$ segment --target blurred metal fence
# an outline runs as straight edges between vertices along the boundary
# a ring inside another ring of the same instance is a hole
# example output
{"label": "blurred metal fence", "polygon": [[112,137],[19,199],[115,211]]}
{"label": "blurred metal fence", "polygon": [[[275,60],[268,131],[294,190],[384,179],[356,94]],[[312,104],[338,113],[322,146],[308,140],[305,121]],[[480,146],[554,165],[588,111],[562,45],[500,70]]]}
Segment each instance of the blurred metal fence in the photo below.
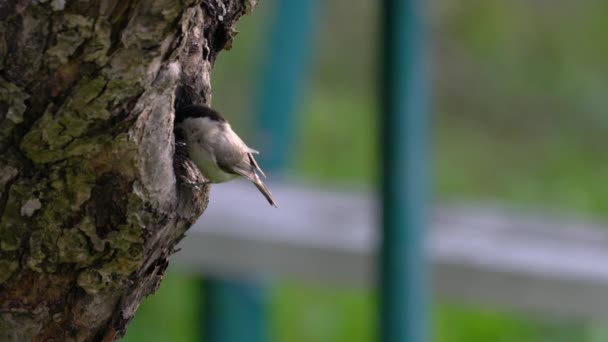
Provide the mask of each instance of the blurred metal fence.
{"label": "blurred metal fence", "polygon": [[[178,264],[206,276],[205,341],[266,341],[266,303],[261,278],[290,277],[311,282],[333,283],[349,286],[378,286],[380,298],[379,321],[380,341],[428,341],[427,295],[431,286],[435,297],[466,304],[493,306],[509,310],[593,319],[608,315],[608,232],[590,224],[549,219],[485,207],[448,207],[435,210],[428,240],[424,212],[427,192],[426,179],[428,104],[423,1],[418,0],[383,0],[382,5],[380,98],[381,110],[382,195],[313,189],[295,185],[271,186],[282,209],[269,208],[256,191],[236,183],[216,186],[209,209],[180,245],[183,249],[176,257]],[[291,145],[295,105],[305,74],[316,1],[278,0],[269,48],[255,111],[267,159],[263,164],[278,170],[287,161]],[[426,256],[431,257],[433,285],[426,281]],[[382,199],[381,208],[376,208],[372,197]]]}
{"label": "blurred metal fence", "polygon": [[[598,223],[551,217],[489,206],[444,206],[434,211],[427,248],[432,264],[433,291],[436,297],[453,302],[537,314],[545,314],[577,319],[591,319],[608,316],[608,228]],[[236,182],[214,186],[211,203],[205,214],[179,246],[183,249],[173,257],[179,267],[202,275],[248,277],[273,279],[289,278],[306,282],[358,287],[375,287],[375,258],[380,230],[377,223],[378,210],[371,194],[362,192],[330,191],[303,186],[270,184],[282,210],[270,208],[248,184]]]}

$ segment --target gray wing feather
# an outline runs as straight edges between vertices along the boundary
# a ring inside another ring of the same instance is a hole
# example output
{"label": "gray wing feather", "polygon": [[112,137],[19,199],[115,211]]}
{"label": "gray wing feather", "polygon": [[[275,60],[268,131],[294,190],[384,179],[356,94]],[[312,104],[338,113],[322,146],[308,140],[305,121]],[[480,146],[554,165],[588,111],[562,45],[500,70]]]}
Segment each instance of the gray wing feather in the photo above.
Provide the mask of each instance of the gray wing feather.
{"label": "gray wing feather", "polygon": [[[226,140],[219,144],[216,144],[212,147],[215,149],[214,154],[216,157],[216,162],[219,167],[226,172],[238,175],[252,182],[265,197],[271,205],[278,207],[269,190],[262,181],[256,172],[258,172],[265,177],[266,176],[253,156],[252,150],[245,145],[235,133],[233,137],[226,135]],[[258,152],[253,149],[253,153]]]}
{"label": "gray wing feather", "polygon": [[266,176],[262,169],[259,166],[252,153],[249,153],[249,157],[250,161],[254,167],[256,171],[260,173],[265,179],[266,177]]}
{"label": "gray wing feather", "polygon": [[253,183],[256,187],[265,197],[270,204],[275,207],[278,207],[272,196],[270,191],[263,182],[260,178],[255,171],[256,169],[252,162],[250,162],[254,160],[250,155],[250,158],[243,158],[241,162],[231,167],[226,166],[222,166],[222,164],[218,163],[219,166],[227,172],[237,174],[248,180]]}
{"label": "gray wing feather", "polygon": [[274,200],[270,191],[260,179],[256,174],[257,181],[253,182],[253,183],[256,187],[265,197],[269,203],[271,205],[275,207],[276,208],[278,208],[278,206]]}

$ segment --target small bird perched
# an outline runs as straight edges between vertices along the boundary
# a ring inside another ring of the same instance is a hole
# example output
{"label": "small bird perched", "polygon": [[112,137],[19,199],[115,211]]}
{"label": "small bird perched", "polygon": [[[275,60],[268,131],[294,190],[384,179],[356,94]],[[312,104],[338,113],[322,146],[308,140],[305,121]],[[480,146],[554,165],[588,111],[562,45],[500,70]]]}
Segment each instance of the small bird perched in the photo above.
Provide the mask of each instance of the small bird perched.
{"label": "small bird perched", "polygon": [[248,147],[232,129],[230,125],[222,115],[209,107],[200,105],[189,105],[176,110],[175,119],[175,127],[185,140],[189,156],[201,172],[210,183],[222,183],[236,178],[240,176],[252,182],[272,206],[278,207],[269,190],[258,176],[258,172],[265,178],[266,176],[252,155],[260,152]]}

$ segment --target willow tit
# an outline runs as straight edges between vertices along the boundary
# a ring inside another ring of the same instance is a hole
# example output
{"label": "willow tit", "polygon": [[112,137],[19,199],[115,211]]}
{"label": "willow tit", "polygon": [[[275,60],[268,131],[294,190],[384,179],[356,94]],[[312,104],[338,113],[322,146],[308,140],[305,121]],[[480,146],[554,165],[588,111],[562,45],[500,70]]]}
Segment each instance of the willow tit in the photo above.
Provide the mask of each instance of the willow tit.
{"label": "willow tit", "polygon": [[248,147],[232,129],[230,125],[220,113],[206,106],[196,105],[190,105],[176,110],[175,119],[175,128],[185,141],[190,158],[196,165],[206,179],[211,183],[222,183],[242,176],[254,184],[272,206],[278,207],[270,192],[258,175],[266,176],[252,155],[260,152]]}

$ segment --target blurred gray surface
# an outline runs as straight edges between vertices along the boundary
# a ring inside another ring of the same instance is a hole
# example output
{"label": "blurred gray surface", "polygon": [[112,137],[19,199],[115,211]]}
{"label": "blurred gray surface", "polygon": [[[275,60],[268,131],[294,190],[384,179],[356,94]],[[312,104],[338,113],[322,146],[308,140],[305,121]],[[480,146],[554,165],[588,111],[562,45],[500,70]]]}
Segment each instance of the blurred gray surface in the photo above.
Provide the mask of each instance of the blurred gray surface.
{"label": "blurred gray surface", "polygon": [[[433,211],[428,242],[435,296],[451,302],[494,307],[531,313],[553,314],[570,318],[608,317],[608,230],[597,224],[538,216],[486,206],[441,207]],[[180,268],[206,275],[295,279],[299,281],[336,284],[342,286],[374,286],[374,259],[378,238],[377,212],[374,199],[362,192],[332,192],[317,188],[270,184],[280,209],[271,208],[253,186],[242,181],[213,186],[209,208],[180,244],[181,250],[172,258]]]}

